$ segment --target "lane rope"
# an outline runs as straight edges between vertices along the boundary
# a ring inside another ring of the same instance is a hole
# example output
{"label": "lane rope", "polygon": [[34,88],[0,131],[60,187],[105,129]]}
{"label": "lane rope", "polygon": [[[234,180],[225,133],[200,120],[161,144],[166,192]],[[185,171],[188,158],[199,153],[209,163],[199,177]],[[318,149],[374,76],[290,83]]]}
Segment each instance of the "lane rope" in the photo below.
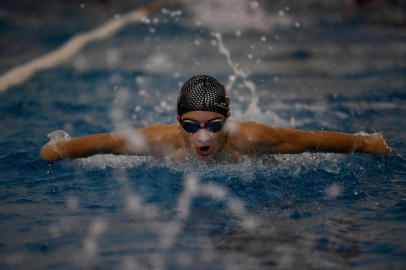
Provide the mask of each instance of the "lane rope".
{"label": "lane rope", "polygon": [[76,34],[73,36],[59,48],[44,55],[35,58],[23,64],[17,66],[8,71],[0,76],[0,93],[4,92],[13,86],[19,85],[23,83],[33,76],[38,71],[48,69],[59,65],[68,61],[79,51],[86,45],[91,42],[108,38],[116,33],[128,24],[139,21],[144,17],[156,10],[163,7],[166,3],[166,1],[159,1],[151,4],[146,7],[132,11],[121,16],[120,17],[111,19],[97,28],[89,31]]}

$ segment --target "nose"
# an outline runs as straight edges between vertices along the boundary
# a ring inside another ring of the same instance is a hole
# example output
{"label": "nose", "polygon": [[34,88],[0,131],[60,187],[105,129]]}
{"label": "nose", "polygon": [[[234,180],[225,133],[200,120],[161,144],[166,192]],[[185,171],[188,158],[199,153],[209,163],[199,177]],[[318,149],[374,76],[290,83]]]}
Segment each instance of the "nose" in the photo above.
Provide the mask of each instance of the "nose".
{"label": "nose", "polygon": [[203,144],[206,144],[211,138],[211,132],[206,129],[202,129],[198,130],[198,131],[196,135],[197,135],[197,140]]}

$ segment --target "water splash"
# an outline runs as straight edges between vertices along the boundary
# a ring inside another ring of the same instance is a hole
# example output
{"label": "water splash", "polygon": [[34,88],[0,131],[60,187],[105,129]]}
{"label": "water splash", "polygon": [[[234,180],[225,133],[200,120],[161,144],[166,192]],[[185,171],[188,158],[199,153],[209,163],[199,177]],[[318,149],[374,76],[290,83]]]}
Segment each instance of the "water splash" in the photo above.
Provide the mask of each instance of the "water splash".
{"label": "water splash", "polygon": [[81,268],[87,268],[96,263],[99,250],[98,245],[98,241],[102,234],[106,233],[107,227],[107,221],[101,218],[96,218],[90,225],[88,231],[88,236],[84,239],[83,244],[83,248],[82,253],[77,255],[76,260],[76,264]]}
{"label": "water splash", "polygon": [[325,195],[327,199],[334,199],[342,194],[342,190],[341,186],[336,183],[334,183],[325,189]]}
{"label": "water splash", "polygon": [[[129,214],[145,221],[145,229],[143,226],[143,231],[148,230],[158,235],[158,245],[161,252],[148,255],[149,263],[153,269],[165,269],[169,258],[167,253],[163,251],[170,249],[176,244],[178,236],[182,234],[185,223],[192,214],[192,204],[195,199],[201,197],[207,197],[215,201],[223,201],[240,221],[242,227],[248,230],[254,230],[259,222],[254,217],[249,214],[244,205],[239,199],[232,197],[226,189],[222,186],[210,183],[201,183],[197,176],[188,174],[184,178],[184,188],[177,200],[175,211],[175,215],[167,221],[162,221],[157,217],[161,217],[165,214],[152,204],[144,203],[145,199],[139,194],[133,194],[127,189],[128,194],[126,198],[126,208]],[[211,261],[215,260],[218,256],[214,253],[214,249],[209,238],[201,240],[205,248],[202,252],[206,259]],[[89,242],[89,246],[94,248],[89,248],[88,255],[94,259],[97,252],[97,247],[93,247],[96,238],[94,233],[90,233],[85,241]],[[125,265],[137,264],[140,269],[149,268],[140,262],[126,258],[123,263]],[[181,263],[187,264],[187,259]],[[212,256],[208,257],[209,252]],[[180,259],[184,259],[182,255]],[[128,180],[125,176],[124,179]]]}
{"label": "water splash", "polygon": [[245,87],[250,91],[251,95],[251,100],[246,111],[243,112],[239,110],[235,110],[235,117],[242,121],[250,121],[254,120],[262,122],[269,122],[269,119],[272,119],[274,123],[278,125],[287,126],[288,122],[280,118],[276,113],[269,109],[265,114],[259,107],[259,98],[256,92],[256,87],[255,83],[251,80],[249,78],[250,73],[240,68],[232,61],[230,52],[224,44],[221,33],[213,33],[214,36],[217,40],[218,44],[219,52],[225,56],[228,64],[232,68],[233,74],[229,78],[226,88],[228,91],[232,91],[232,89],[238,78],[242,81]]}
{"label": "water splash", "polygon": [[47,135],[47,137],[51,140],[47,143],[51,144],[55,144],[54,143],[63,141],[67,141],[71,140],[71,138],[69,134],[63,130],[56,130]]}

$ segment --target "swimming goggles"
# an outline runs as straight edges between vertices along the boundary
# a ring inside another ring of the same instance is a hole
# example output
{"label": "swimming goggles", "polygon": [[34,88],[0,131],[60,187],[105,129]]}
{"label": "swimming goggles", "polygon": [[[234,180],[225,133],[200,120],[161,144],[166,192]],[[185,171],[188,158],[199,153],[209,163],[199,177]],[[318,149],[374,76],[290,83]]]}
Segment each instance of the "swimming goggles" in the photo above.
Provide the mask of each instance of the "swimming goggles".
{"label": "swimming goggles", "polygon": [[190,120],[185,120],[179,119],[179,121],[182,126],[187,132],[194,133],[198,131],[200,129],[206,129],[210,131],[211,132],[216,132],[220,131],[226,122],[227,118],[227,117],[223,119],[217,119],[207,122],[202,128],[197,122]]}

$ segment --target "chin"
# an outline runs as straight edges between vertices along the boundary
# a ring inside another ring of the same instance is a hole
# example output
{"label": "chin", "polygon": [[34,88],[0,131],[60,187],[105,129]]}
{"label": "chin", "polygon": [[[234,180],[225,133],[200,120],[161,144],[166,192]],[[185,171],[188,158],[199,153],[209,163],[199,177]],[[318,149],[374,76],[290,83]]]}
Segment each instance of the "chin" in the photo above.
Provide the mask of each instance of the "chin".
{"label": "chin", "polygon": [[199,160],[209,160],[213,158],[214,154],[215,153],[210,153],[210,154],[205,156],[198,153],[194,153],[195,158]]}

